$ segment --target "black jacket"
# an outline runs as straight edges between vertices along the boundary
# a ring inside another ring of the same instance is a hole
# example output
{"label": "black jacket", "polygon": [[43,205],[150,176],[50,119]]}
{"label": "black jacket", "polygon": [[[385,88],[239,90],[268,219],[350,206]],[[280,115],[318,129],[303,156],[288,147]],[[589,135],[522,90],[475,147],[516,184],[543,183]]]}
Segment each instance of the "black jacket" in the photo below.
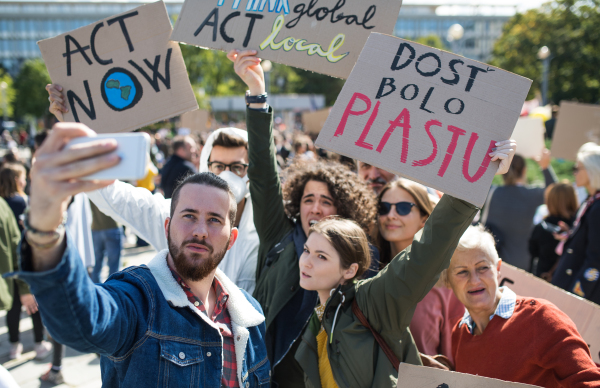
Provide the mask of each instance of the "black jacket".
{"label": "black jacket", "polygon": [[171,157],[163,167],[161,171],[161,187],[163,190],[165,198],[171,198],[174,190],[179,182],[188,175],[196,173],[196,171],[192,164],[184,159],[176,155],[172,155]]}
{"label": "black jacket", "polygon": [[558,245],[559,241],[554,238],[553,232],[547,229],[544,224],[558,226],[560,221],[564,222],[570,226],[572,225],[573,219],[566,219],[554,216],[549,216],[544,219],[542,223],[536,225],[533,230],[529,240],[529,251],[531,255],[532,263],[538,263],[533,266],[533,272],[536,276],[540,276],[543,273],[550,271],[560,257],[555,252],[556,246]]}
{"label": "black jacket", "polygon": [[555,285],[594,302],[600,304],[600,200],[596,200],[587,210],[581,219],[577,228],[566,243],[557,268],[554,274],[552,282]]}

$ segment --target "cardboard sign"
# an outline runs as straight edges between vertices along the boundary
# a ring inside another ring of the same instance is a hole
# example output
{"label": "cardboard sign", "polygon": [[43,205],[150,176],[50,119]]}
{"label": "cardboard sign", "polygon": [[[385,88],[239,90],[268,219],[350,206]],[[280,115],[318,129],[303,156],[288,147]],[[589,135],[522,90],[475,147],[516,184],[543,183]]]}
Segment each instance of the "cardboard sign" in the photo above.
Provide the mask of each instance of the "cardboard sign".
{"label": "cardboard sign", "polygon": [[582,145],[588,142],[593,142],[600,145],[600,105],[584,104],[564,101],[560,103],[560,108],[554,130],[551,151],[553,157],[574,161],[576,160],[577,152]]}
{"label": "cardboard sign", "polygon": [[348,156],[413,180],[470,202],[481,207],[485,201],[498,164],[490,162],[489,154],[497,141],[509,139],[532,81],[517,75],[453,54],[387,35],[372,33],[368,40],[350,77],[345,84],[317,141],[317,146]]}
{"label": "cardboard sign", "polygon": [[600,364],[600,306],[561,289],[529,273],[503,262],[501,268],[501,285],[506,285],[518,295],[523,296],[545,299],[553,303],[562,311],[569,316],[576,326],[579,332],[590,348],[594,362]]}
{"label": "cardboard sign", "polygon": [[197,132],[201,133],[209,131],[211,126],[210,119],[210,115],[208,111],[203,109],[193,111],[184,113],[180,118],[180,128],[188,128],[192,133]]}
{"label": "cardboard sign", "polygon": [[538,117],[523,117],[518,119],[518,120],[511,138],[517,142],[517,154],[518,154],[526,158],[535,158],[540,156],[545,146],[544,138],[545,128],[543,120]]}
{"label": "cardboard sign", "polygon": [[368,36],[372,31],[392,34],[403,0],[363,0],[359,1],[329,0],[185,0],[171,39],[198,46],[227,51],[234,49],[246,50],[257,50],[259,57],[281,63],[341,78],[348,77]]}
{"label": "cardboard sign", "polygon": [[163,1],[140,7],[38,43],[52,82],[63,87],[63,92],[69,112],[64,115],[65,121],[75,121],[84,123],[99,133],[132,131],[143,126],[175,116],[198,107],[191,87],[178,43],[169,41],[172,27]]}
{"label": "cardboard sign", "polygon": [[397,388],[420,388],[424,387],[439,388],[479,388],[483,387],[490,388],[519,388],[534,387],[536,386],[526,384],[510,382],[489,378],[467,374],[442,370],[429,367],[417,366],[404,363],[400,363],[398,374]]}
{"label": "cardboard sign", "polygon": [[331,108],[328,108],[317,111],[311,112],[302,112],[302,120],[304,127],[303,127],[305,132],[311,134],[319,134],[325,123],[329,115]]}

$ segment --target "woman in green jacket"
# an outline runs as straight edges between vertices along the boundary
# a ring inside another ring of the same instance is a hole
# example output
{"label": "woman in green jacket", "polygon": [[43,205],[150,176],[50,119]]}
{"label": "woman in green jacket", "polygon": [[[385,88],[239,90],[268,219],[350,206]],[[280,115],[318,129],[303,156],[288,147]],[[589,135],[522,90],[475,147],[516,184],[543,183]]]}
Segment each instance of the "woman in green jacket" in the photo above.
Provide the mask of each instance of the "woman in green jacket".
{"label": "woman in green jacket", "polygon": [[[298,260],[301,255],[311,225],[327,216],[336,215],[356,221],[366,232],[374,227],[376,203],[371,191],[357,175],[339,163],[324,163],[296,164],[285,171],[285,187],[281,182],[278,171],[273,133],[273,113],[266,103],[250,103],[247,116],[249,164],[248,173],[256,230],[260,240],[254,297],[258,300],[262,307],[266,320],[266,342],[267,352],[272,368],[272,386],[280,388],[304,388],[304,372],[294,357],[304,329],[312,315],[318,299],[317,292],[303,290],[299,285]],[[254,52],[248,51],[243,52],[231,51],[228,56],[234,63],[235,71],[249,87],[249,96],[256,96],[265,93],[264,75]],[[380,263],[374,262],[375,273]],[[365,275],[373,276],[374,272]]]}

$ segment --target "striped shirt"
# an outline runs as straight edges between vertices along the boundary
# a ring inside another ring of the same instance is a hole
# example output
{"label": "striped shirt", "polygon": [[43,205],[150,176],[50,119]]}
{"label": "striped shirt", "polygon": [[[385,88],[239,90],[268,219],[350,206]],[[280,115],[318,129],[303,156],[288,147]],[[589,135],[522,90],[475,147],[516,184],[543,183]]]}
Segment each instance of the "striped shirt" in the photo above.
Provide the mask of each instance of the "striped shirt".
{"label": "striped shirt", "polygon": [[[495,315],[496,315],[504,319],[509,319],[513,314],[515,309],[516,303],[516,294],[506,286],[499,288],[502,292],[502,296],[494,313],[490,317],[490,322]],[[465,310],[465,314],[459,324],[459,327],[462,327],[462,325],[466,324],[468,329],[471,334],[473,334],[476,326],[475,323],[470,315],[468,310]]]}

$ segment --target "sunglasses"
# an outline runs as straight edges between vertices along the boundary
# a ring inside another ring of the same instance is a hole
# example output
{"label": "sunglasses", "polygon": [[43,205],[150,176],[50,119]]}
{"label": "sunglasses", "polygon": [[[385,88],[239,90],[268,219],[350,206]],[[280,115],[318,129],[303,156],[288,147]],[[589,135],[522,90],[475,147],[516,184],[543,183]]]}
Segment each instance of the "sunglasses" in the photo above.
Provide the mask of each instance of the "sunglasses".
{"label": "sunglasses", "polygon": [[403,202],[394,203],[384,202],[379,202],[378,213],[381,216],[387,215],[390,213],[392,206],[394,206],[397,214],[401,216],[408,215],[416,204],[415,203],[407,202],[403,201]]}

